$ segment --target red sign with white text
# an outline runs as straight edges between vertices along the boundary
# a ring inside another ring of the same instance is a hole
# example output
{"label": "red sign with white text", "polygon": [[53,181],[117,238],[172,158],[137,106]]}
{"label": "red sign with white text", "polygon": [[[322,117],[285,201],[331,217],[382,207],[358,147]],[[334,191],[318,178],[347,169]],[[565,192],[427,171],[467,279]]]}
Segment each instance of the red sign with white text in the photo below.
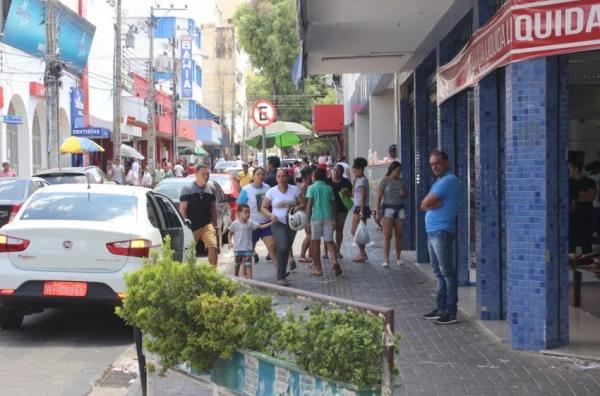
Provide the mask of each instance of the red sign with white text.
{"label": "red sign with white text", "polygon": [[478,30],[465,47],[453,60],[437,69],[437,98],[440,103],[464,89],[475,85],[489,73],[512,62],[527,60],[562,54],[600,49],[600,0],[508,0],[488,23]]}
{"label": "red sign with white text", "polygon": [[31,96],[42,97],[46,97],[46,89],[45,85],[42,84],[37,82],[30,82],[29,85],[29,91]]}

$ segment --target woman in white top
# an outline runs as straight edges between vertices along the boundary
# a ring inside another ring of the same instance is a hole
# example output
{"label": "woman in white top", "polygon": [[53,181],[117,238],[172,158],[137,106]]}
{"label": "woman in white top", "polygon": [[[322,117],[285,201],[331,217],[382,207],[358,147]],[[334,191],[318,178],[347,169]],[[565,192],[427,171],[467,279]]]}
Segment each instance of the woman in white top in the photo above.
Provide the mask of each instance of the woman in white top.
{"label": "woman in white top", "polygon": [[279,284],[283,286],[289,286],[287,267],[289,253],[293,244],[296,232],[289,227],[287,223],[287,214],[289,209],[303,210],[305,203],[300,191],[295,185],[288,185],[289,175],[286,169],[279,169],[276,174],[277,185],[268,190],[262,204],[262,214],[267,217],[273,222],[271,227],[277,248],[277,279]]}

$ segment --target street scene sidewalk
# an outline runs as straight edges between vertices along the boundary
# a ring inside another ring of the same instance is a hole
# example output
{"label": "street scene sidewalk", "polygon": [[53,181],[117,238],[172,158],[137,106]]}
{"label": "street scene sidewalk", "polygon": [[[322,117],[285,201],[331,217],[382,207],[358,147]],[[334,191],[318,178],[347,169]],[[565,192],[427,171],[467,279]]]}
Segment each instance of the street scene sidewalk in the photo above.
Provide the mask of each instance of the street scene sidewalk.
{"label": "street scene sidewalk", "polygon": [[[344,274],[336,279],[327,259],[323,262],[324,277],[311,276],[307,265],[300,263],[290,277],[291,287],[393,308],[395,312],[395,327],[402,335],[397,362],[401,372],[394,380],[394,395],[600,395],[600,366],[591,362],[577,361],[554,358],[537,353],[512,350],[508,344],[495,338],[473,318],[459,311],[459,324],[437,325],[422,318],[422,314],[434,308],[435,288],[431,278],[415,265],[413,252],[403,253],[405,265],[382,268],[382,233],[371,220],[369,227],[372,244],[368,246],[369,262],[364,264],[352,263],[351,258],[356,254],[347,227],[342,249]],[[155,379],[156,395],[188,395],[209,394],[208,386],[196,384],[188,377],[174,372],[163,379]],[[255,280],[274,282],[274,265],[264,260],[267,251],[259,244],[260,262],[253,266]],[[232,258],[220,257],[219,270],[227,274],[233,273]],[[294,252],[297,257],[304,234],[300,232],[296,238]],[[135,395],[142,393],[132,392],[128,394]]]}

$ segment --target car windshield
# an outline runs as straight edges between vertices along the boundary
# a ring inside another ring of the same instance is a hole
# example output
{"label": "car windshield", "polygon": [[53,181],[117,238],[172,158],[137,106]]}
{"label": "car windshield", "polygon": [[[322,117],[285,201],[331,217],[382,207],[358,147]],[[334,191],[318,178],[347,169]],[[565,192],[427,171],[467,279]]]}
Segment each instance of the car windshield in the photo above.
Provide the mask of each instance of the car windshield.
{"label": "car windshield", "polygon": [[0,201],[21,201],[25,200],[27,191],[27,186],[28,180],[0,180]]}
{"label": "car windshield", "polygon": [[231,178],[228,176],[211,174],[209,179],[219,184],[223,190],[225,194],[230,194],[232,193],[232,189]]}
{"label": "car windshield", "polygon": [[41,192],[33,197],[24,210],[21,220],[69,220],[111,222],[126,222],[135,223],[137,215],[137,197],[112,194],[102,194],[82,192]]}
{"label": "car windshield", "polygon": [[174,182],[169,181],[160,183],[155,186],[154,190],[167,196],[177,203],[180,199],[180,192],[182,187],[186,184],[190,183],[190,180],[183,179],[182,183],[178,181]]}
{"label": "car windshield", "polygon": [[83,184],[87,183],[87,177],[82,174],[50,174],[46,175],[38,175],[43,178],[50,184]]}

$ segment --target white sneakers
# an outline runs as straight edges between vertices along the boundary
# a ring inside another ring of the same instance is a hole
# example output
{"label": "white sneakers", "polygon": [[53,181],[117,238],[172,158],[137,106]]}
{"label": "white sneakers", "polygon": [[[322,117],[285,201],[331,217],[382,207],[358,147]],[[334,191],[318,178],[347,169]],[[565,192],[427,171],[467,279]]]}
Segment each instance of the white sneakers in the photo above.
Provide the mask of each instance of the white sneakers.
{"label": "white sneakers", "polygon": [[382,266],[383,268],[387,268],[389,267],[389,263],[387,262],[383,262]]}

